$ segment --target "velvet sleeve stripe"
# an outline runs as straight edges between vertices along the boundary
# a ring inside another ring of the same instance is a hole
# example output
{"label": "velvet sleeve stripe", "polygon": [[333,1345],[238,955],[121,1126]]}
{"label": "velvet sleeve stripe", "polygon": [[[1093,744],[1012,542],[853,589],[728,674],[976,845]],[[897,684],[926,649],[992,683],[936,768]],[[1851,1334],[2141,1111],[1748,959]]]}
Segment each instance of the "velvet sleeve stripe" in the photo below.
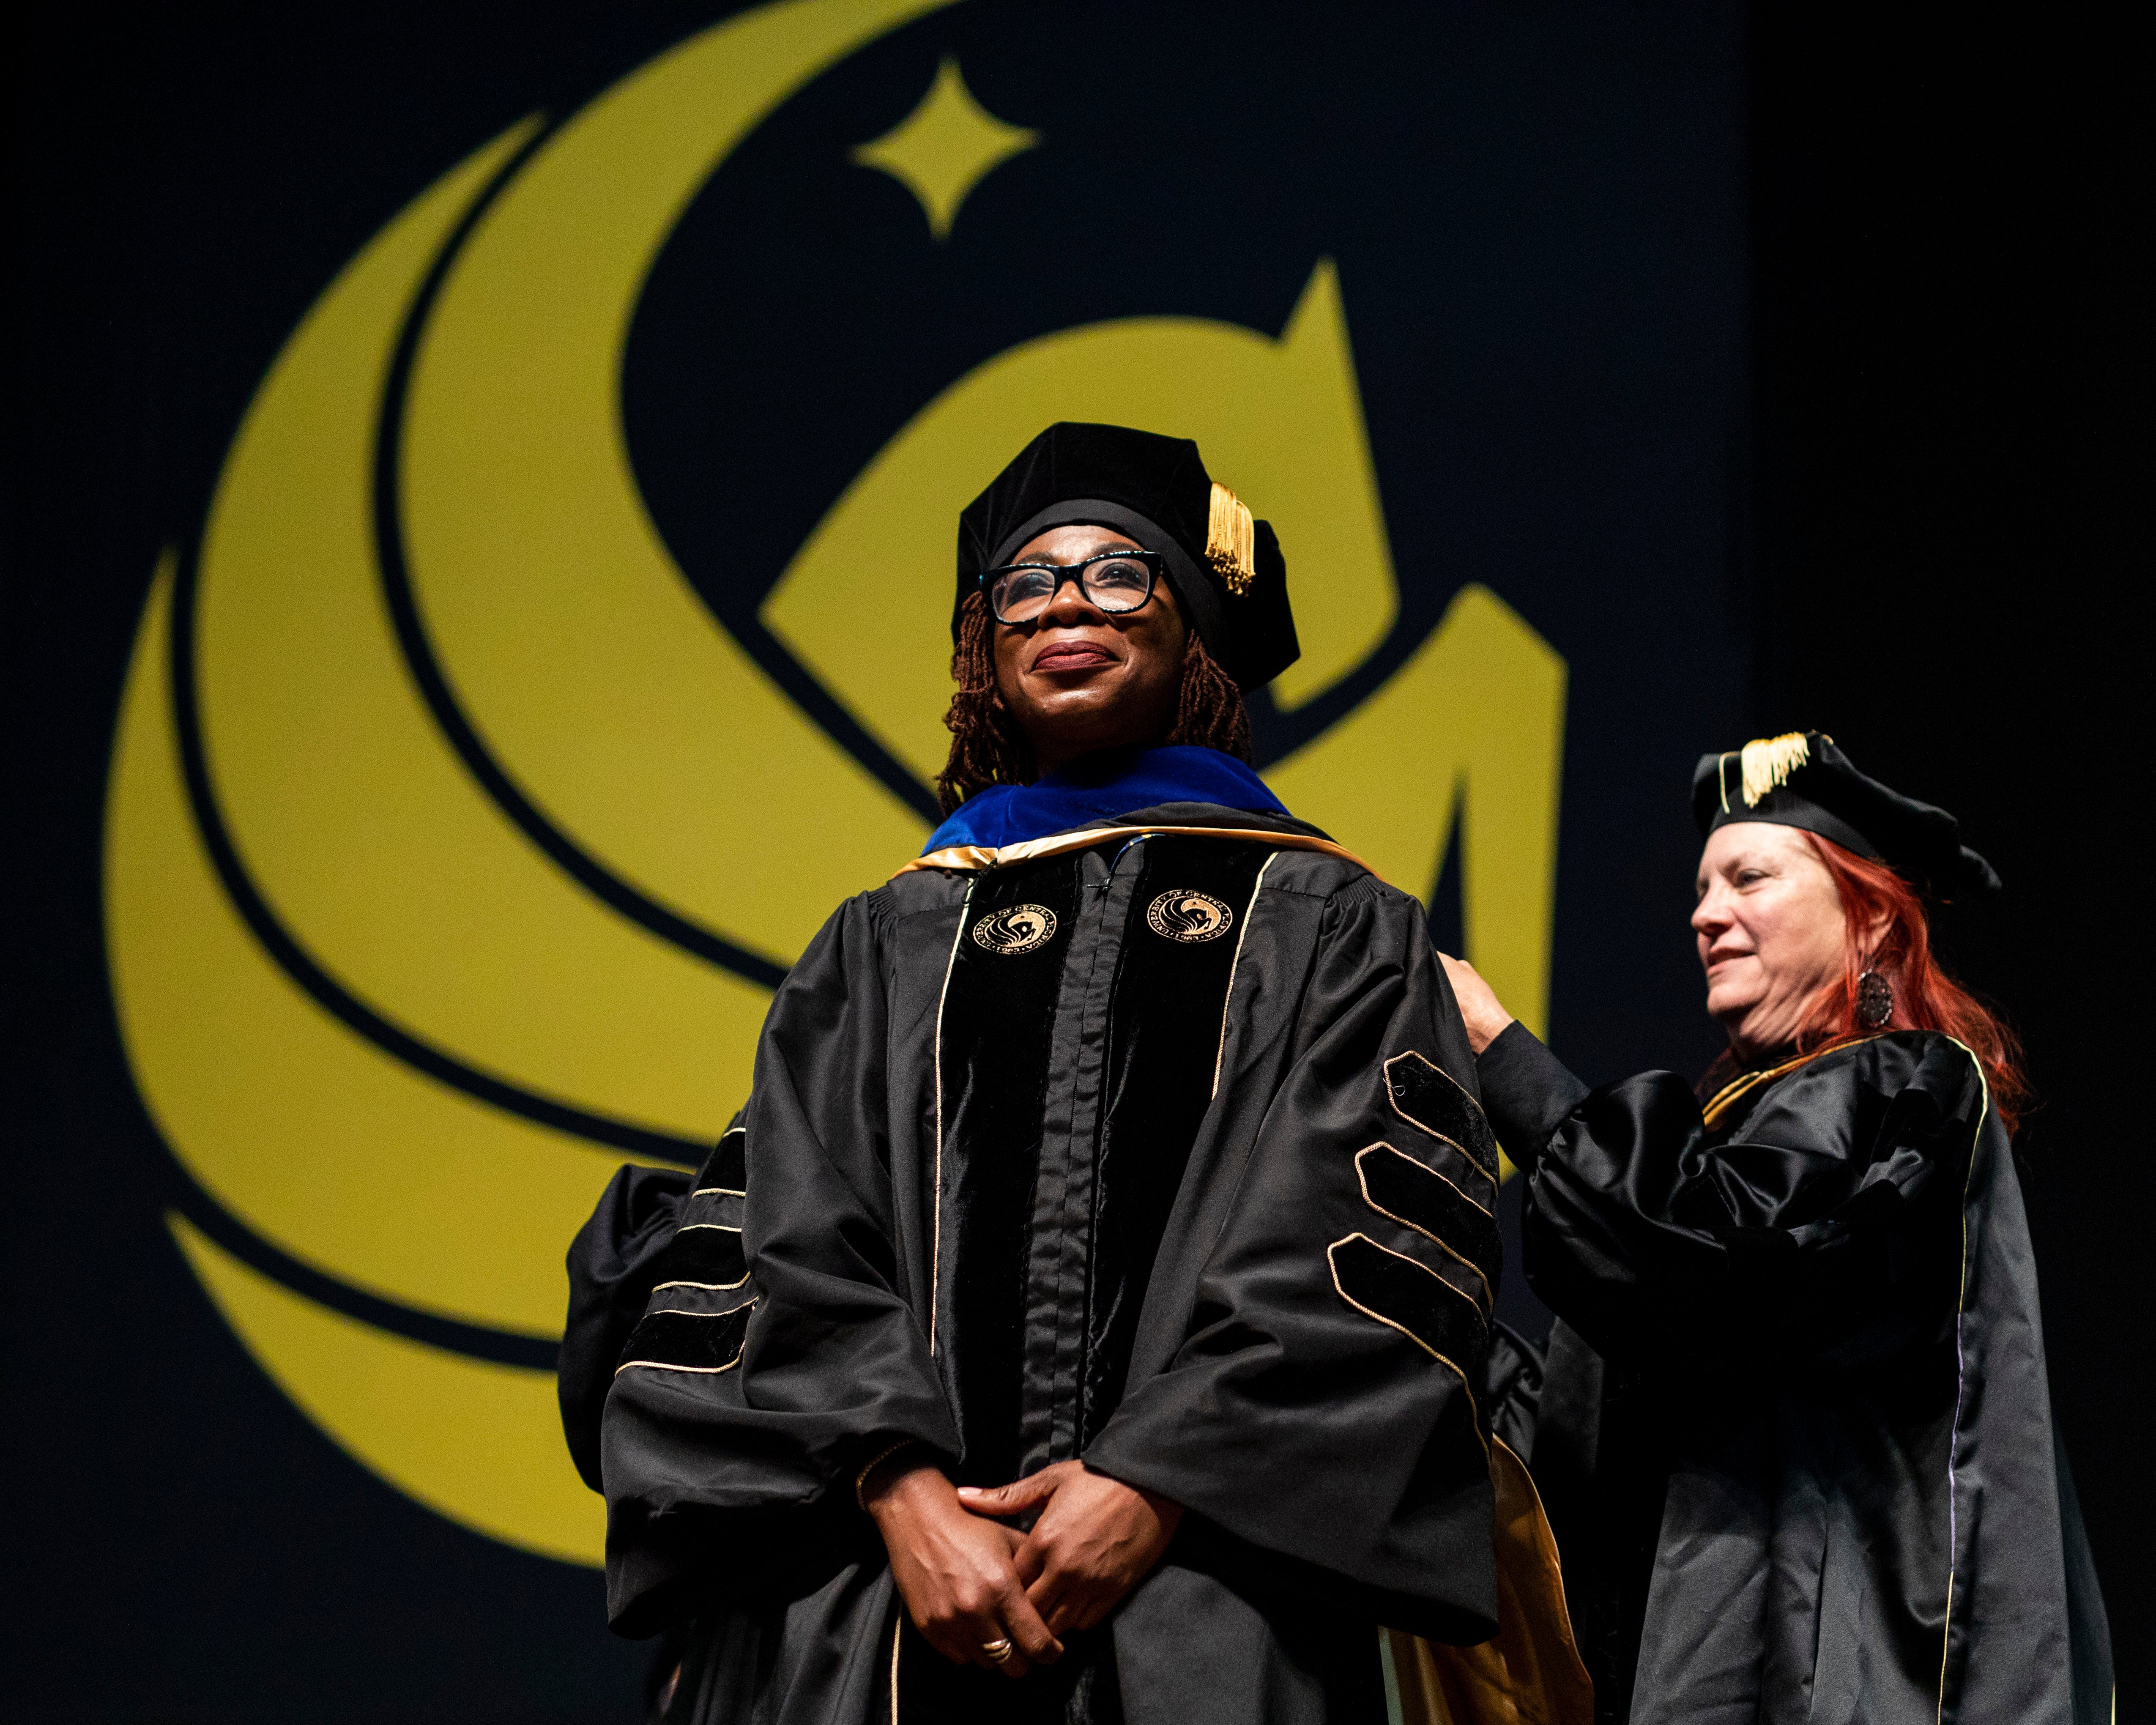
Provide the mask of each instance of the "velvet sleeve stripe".
{"label": "velvet sleeve stripe", "polygon": [[631,1334],[616,1373],[639,1367],[712,1374],[729,1370],[740,1363],[750,1314],[756,1302],[752,1300],[730,1312],[711,1314],[670,1309],[647,1313]]}
{"label": "velvet sleeve stripe", "polygon": [[1487,1327],[1477,1301],[1459,1286],[1415,1260],[1386,1248],[1359,1232],[1327,1247],[1333,1281],[1342,1301],[1368,1317],[1403,1333],[1466,1380],[1467,1366],[1479,1366]]}
{"label": "velvet sleeve stripe", "polygon": [[745,1194],[714,1188],[704,1188],[692,1192],[684,1202],[680,1225],[684,1230],[708,1227],[739,1233],[744,1223]]}
{"label": "velvet sleeve stripe", "polygon": [[658,1284],[680,1282],[708,1286],[740,1286],[748,1274],[739,1229],[714,1224],[691,1225],[681,1227],[665,1251],[659,1266]]}
{"label": "velvet sleeve stripe", "polygon": [[1440,1267],[1446,1280],[1471,1294],[1486,1319],[1494,1309],[1494,1285],[1502,1260],[1502,1248],[1495,1219],[1444,1175],[1388,1143],[1366,1147],[1356,1158],[1357,1173],[1365,1202],[1373,1210],[1406,1226],[1437,1245],[1454,1262]]}
{"label": "velvet sleeve stripe", "polygon": [[[1426,1162],[1486,1217],[1493,1217],[1499,1184],[1496,1175],[1452,1137],[1443,1135],[1399,1106],[1399,1087],[1389,1062],[1386,1076],[1387,1096],[1398,1119],[1418,1130],[1413,1140],[1418,1158]],[[1424,1109],[1435,1116],[1436,1109]]]}
{"label": "velvet sleeve stripe", "polygon": [[723,1135],[708,1158],[696,1183],[698,1189],[715,1188],[737,1193],[746,1190],[746,1131],[737,1126]]}
{"label": "velvet sleeve stripe", "polygon": [[1497,1143],[1481,1107],[1458,1082],[1420,1054],[1410,1050],[1385,1061],[1385,1078],[1394,1111],[1422,1130],[1461,1149],[1482,1173],[1494,1195],[1498,1170]]}

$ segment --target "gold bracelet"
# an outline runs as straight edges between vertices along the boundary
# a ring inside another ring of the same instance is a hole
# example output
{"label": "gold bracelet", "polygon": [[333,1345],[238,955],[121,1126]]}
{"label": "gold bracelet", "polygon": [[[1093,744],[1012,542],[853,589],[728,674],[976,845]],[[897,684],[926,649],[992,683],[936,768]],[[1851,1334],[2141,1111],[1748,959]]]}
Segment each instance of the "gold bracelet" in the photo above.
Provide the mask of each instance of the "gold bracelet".
{"label": "gold bracelet", "polygon": [[869,1512],[864,1493],[866,1483],[870,1475],[886,1461],[901,1451],[912,1446],[916,1440],[906,1438],[892,1444],[879,1453],[857,1473],[855,1486],[857,1504],[865,1514]]}

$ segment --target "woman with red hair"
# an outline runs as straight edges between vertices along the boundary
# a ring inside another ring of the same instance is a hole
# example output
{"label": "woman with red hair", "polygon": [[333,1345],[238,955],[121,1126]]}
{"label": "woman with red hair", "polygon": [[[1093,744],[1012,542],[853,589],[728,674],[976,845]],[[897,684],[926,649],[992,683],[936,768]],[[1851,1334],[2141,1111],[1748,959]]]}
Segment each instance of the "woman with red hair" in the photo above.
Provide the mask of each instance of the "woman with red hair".
{"label": "woman with red hair", "polygon": [[1523,1226],[1527,1279],[1558,1317],[1545,1352],[1521,1349],[1492,1380],[1502,1424],[1523,1437],[1564,1558],[1567,1594],[1603,1720],[1670,1722],[2096,1722],[2111,1714],[2108,1631],[2050,1404],[2033,1257],[2009,1140],[2028,1094],[2012,1032],[1938,965],[1922,899],[1988,896],[1999,882],[1947,814],[1861,774],[1829,737],[1810,732],[1702,759],[1693,801],[1703,839],[1692,925],[1712,1014],[1729,1045],[1697,1091],[1671,1073],[1649,1073],[1591,1091],[1510,1015],[1471,968],[1448,958],[1490,1120],[1527,1183]]}

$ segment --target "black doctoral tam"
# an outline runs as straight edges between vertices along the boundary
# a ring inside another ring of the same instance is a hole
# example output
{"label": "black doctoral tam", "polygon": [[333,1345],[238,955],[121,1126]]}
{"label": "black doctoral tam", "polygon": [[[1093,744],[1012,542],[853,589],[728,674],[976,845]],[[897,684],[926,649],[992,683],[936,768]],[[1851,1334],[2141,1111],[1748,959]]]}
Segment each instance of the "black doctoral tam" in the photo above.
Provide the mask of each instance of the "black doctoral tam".
{"label": "black doctoral tam", "polygon": [[1986,860],[1962,842],[1958,820],[1945,810],[1901,794],[1857,770],[1845,752],[1823,732],[1808,731],[1748,742],[1740,750],[1702,755],[1694,771],[1692,807],[1702,838],[1724,824],[1756,822],[1789,825],[1817,834],[1868,860],[1884,862],[1943,896],[1987,896],[2001,890],[1999,877]]}
{"label": "black doctoral tam", "polygon": [[1194,441],[1111,425],[1062,422],[1050,426],[1029,443],[960,516],[952,629],[955,644],[964,603],[986,571],[1005,566],[1032,537],[1053,527],[1083,523],[1111,528],[1163,557],[1178,603],[1214,660],[1246,694],[1265,685],[1300,656],[1281,551],[1270,522],[1255,518],[1230,490],[1210,479]]}

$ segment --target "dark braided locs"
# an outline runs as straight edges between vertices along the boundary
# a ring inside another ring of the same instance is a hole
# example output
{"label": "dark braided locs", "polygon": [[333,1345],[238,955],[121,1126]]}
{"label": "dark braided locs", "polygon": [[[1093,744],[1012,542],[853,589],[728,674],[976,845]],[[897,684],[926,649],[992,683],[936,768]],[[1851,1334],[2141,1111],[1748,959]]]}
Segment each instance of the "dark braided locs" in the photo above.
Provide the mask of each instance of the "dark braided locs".
{"label": "dark braided locs", "polygon": [[951,660],[954,691],[944,721],[953,738],[945,769],[937,780],[939,805],[947,817],[968,797],[994,783],[1029,784],[1037,777],[1034,751],[1007,707],[995,684],[992,622],[983,595],[976,591],[963,600],[957,641]]}
{"label": "dark braided locs", "polygon": [[1252,762],[1251,726],[1246,706],[1239,686],[1209,654],[1195,629],[1188,631],[1177,716],[1163,740],[1166,744],[1208,747],[1249,763]]}
{"label": "dark braided locs", "polygon": [[[939,806],[947,816],[966,798],[993,784],[1031,784],[1038,776],[1035,753],[996,688],[993,625],[983,597],[976,592],[965,598],[951,666],[955,689],[944,721],[953,738],[946,768],[937,781]],[[1250,718],[1239,687],[1208,653],[1196,630],[1188,630],[1176,716],[1162,742],[1211,747],[1250,762],[1251,750]]]}

